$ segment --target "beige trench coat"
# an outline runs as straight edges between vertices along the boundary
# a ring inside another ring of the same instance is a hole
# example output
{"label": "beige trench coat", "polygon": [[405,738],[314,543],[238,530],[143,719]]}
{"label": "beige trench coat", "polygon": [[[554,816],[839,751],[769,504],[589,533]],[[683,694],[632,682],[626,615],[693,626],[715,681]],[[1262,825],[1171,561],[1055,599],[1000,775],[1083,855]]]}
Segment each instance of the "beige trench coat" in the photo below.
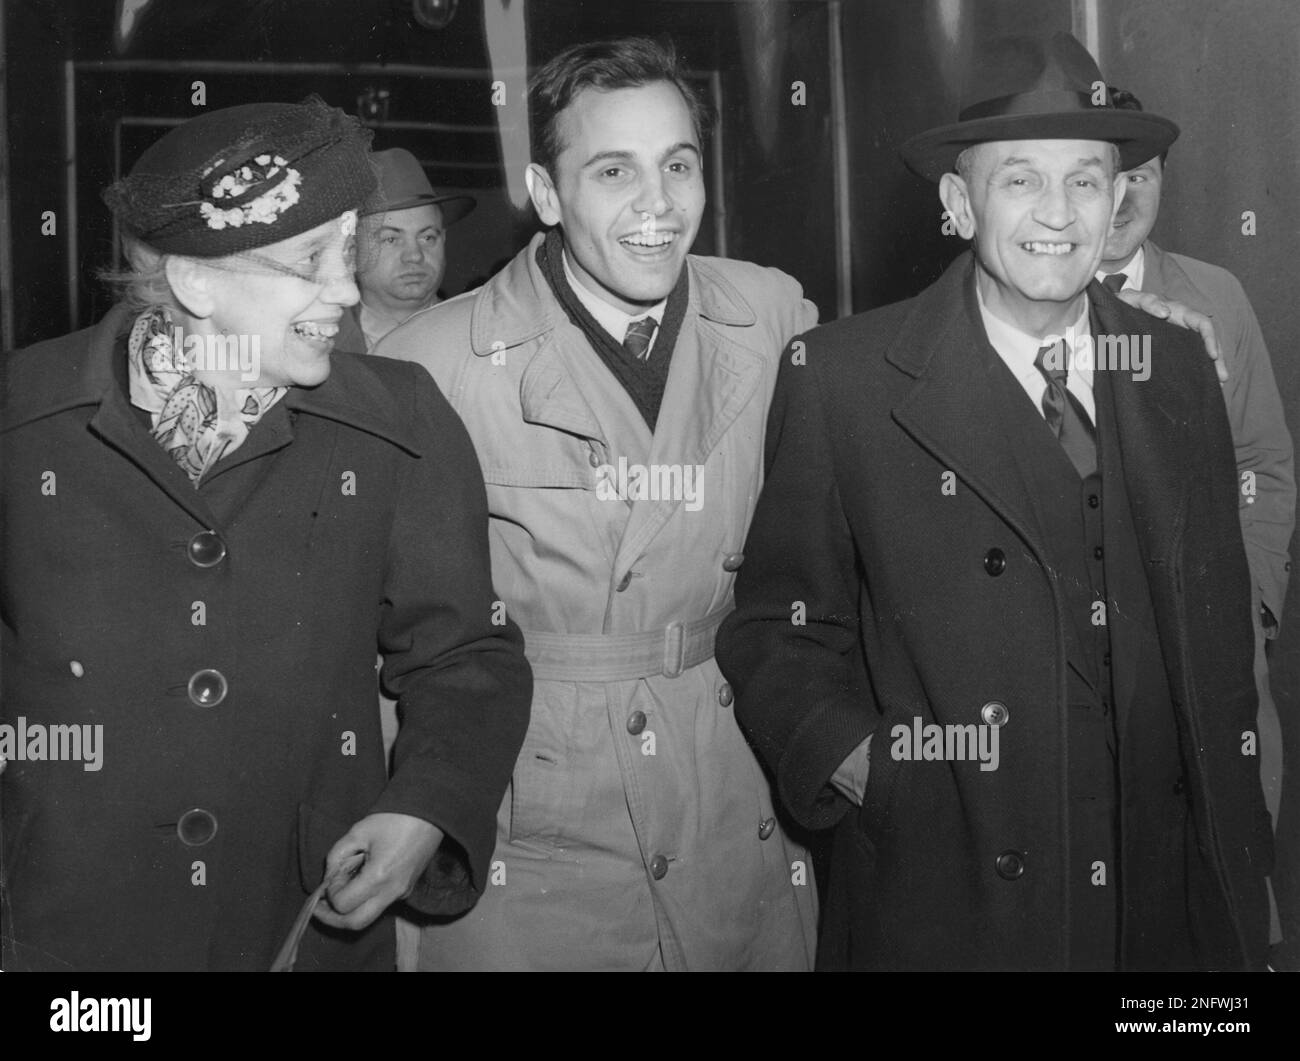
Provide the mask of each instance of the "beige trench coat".
{"label": "beige trench coat", "polygon": [[[812,966],[817,904],[809,856],[777,824],[769,784],[734,720],[731,692],[712,658],[715,628],[732,606],[732,585],[762,476],[763,431],[779,358],[789,339],[816,324],[816,310],[794,280],[777,270],[722,259],[689,257],[690,293],[654,437],[634,405],[554,299],[535,262],[539,236],[485,287],[414,316],[382,341],[374,353],[420,362],[431,372],[471,432],[488,485],[494,586],[511,618],[523,627],[536,681],[530,727],[500,814],[491,885],[469,916],[424,930],[419,965],[432,969],[805,969]],[[640,497],[636,465],[647,467],[661,497]]]}

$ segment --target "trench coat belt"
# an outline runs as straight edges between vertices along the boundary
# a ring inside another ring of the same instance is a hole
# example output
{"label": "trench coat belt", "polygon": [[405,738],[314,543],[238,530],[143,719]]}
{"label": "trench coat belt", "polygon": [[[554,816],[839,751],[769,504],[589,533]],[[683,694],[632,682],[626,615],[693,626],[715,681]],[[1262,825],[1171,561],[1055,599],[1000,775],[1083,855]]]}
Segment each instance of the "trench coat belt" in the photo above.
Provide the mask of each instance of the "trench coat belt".
{"label": "trench coat belt", "polygon": [[659,630],[613,635],[581,635],[553,633],[524,629],[525,651],[536,680],[614,682],[662,675],[671,678],[713,657],[716,631],[734,606],[730,603],[698,620],[671,622]]}

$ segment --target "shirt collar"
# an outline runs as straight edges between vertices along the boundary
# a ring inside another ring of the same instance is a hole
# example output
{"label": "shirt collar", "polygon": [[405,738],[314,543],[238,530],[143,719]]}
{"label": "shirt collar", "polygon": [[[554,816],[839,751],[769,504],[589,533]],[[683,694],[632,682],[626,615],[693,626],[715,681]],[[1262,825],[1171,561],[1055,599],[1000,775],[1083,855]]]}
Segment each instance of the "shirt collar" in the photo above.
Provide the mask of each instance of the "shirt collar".
{"label": "shirt collar", "polygon": [[[1048,338],[1064,338],[1074,350],[1079,337],[1090,336],[1090,303],[1085,293],[1080,315],[1072,325],[1066,329],[1065,335],[1037,337],[1024,332],[1000,319],[990,312],[983,299],[977,281],[976,292],[980,313],[990,344],[1018,379],[1041,376],[1035,364],[1037,354]],[[1091,388],[1093,368],[1090,360],[1085,359],[1083,363],[1070,365],[1071,373],[1076,373]]]}
{"label": "shirt collar", "polygon": [[[1127,277],[1121,290],[1141,290],[1143,286],[1145,270],[1145,247],[1141,246],[1126,267],[1120,270],[1114,270],[1114,272],[1121,272]],[[1105,277],[1113,274],[1100,269],[1096,274],[1097,281],[1104,281]]]}
{"label": "shirt collar", "polygon": [[595,295],[578,280],[571,268],[567,248],[562,255],[564,272],[566,279],[581,303],[601,327],[620,343],[624,340],[629,324],[646,317],[652,317],[661,325],[666,302],[666,298],[647,310],[634,316],[628,314]]}

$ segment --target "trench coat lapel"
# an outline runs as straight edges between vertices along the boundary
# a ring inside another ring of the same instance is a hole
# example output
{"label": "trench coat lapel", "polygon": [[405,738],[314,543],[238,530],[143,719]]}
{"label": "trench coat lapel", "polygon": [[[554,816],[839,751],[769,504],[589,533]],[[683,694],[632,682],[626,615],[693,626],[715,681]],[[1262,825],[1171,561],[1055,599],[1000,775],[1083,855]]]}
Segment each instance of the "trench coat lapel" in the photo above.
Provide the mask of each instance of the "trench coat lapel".
{"label": "trench coat lapel", "polygon": [[[763,378],[763,356],[729,337],[718,324],[699,313],[700,302],[694,288],[700,283],[698,272],[692,272],[692,298],[680,330],[650,450],[649,465],[679,469],[681,475],[692,474],[705,513],[709,508],[711,487],[714,499],[721,499],[720,484],[710,483],[702,470],[709,456],[748,403],[756,398]],[[615,565],[619,569],[637,560],[682,504],[682,496],[662,500],[634,499]],[[761,438],[754,438],[751,444],[761,446]]]}
{"label": "trench coat lapel", "polygon": [[[999,514],[1042,560],[1044,553],[1043,536],[1034,513],[1034,506],[1013,449],[992,411],[997,408],[986,361],[974,344],[988,344],[975,307],[973,288],[973,260],[968,253],[952,264],[937,283],[920,296],[886,356],[891,363],[918,381],[893,410],[894,419],[907,433]],[[930,487],[918,482],[917,489]]]}

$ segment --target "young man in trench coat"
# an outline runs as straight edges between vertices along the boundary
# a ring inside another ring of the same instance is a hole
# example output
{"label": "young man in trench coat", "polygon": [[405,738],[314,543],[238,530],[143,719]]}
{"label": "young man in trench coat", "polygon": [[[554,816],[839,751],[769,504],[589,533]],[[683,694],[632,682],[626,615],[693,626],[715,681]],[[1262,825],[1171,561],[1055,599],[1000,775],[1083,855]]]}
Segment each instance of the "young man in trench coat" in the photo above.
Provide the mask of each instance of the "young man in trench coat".
{"label": "young man in trench coat", "polygon": [[523,633],[536,680],[532,721],[499,817],[493,882],[475,912],[424,930],[419,964],[428,969],[807,969],[812,959],[817,910],[809,858],[779,824],[767,780],[734,719],[732,691],[713,661],[714,634],[729,607],[752,505],[760,486],[762,429],[781,347],[817,319],[796,282],[773,268],[688,255],[704,208],[700,107],[669,53],[647,40],[576,46],[552,60],[536,77],[529,97],[536,151],[527,178],[538,216],[549,227],[482,289],[416,315],[375,347],[380,355],[418,360],[430,370],[473,437],[488,485],[494,582]]}

